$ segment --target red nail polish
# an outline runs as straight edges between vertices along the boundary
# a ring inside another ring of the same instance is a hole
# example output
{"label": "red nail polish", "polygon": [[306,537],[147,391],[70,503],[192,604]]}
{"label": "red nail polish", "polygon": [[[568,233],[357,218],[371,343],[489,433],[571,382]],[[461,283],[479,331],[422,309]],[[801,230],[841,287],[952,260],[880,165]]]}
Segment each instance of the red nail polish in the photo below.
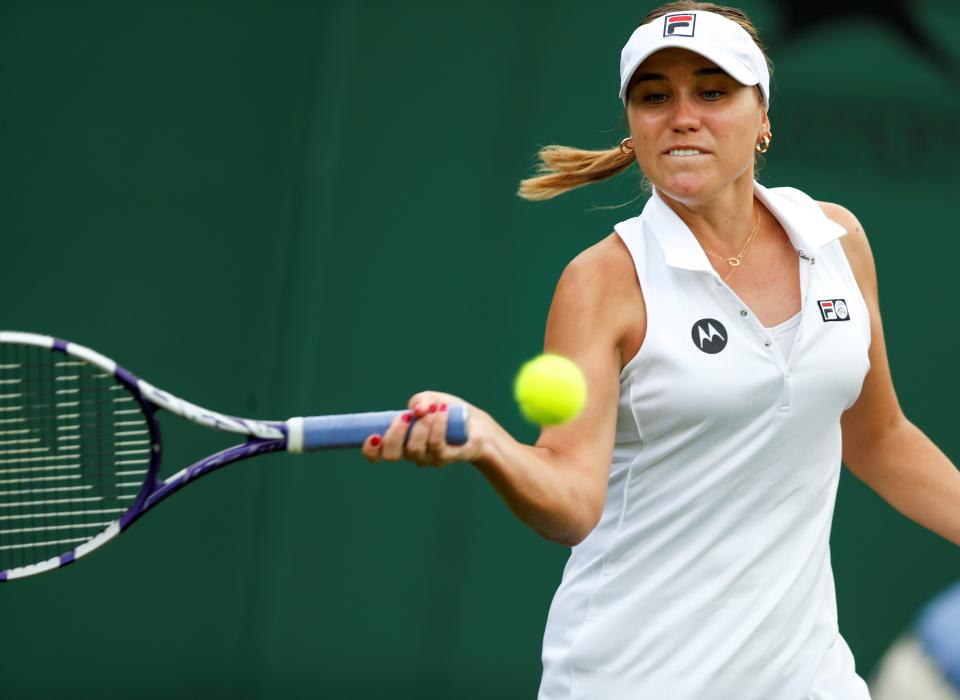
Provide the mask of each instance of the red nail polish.
{"label": "red nail polish", "polygon": [[375,447],[380,445],[382,439],[378,436],[373,436],[371,439],[371,445]]}
{"label": "red nail polish", "polygon": [[442,403],[440,407],[440,411],[446,411],[447,409],[447,405],[446,403]]}
{"label": "red nail polish", "polygon": [[438,407],[436,403],[434,403],[430,405],[429,411],[430,413],[434,413],[436,412]]}
{"label": "red nail polish", "polygon": [[404,422],[409,423],[411,420],[412,416],[410,413],[407,413],[403,414],[402,418]]}

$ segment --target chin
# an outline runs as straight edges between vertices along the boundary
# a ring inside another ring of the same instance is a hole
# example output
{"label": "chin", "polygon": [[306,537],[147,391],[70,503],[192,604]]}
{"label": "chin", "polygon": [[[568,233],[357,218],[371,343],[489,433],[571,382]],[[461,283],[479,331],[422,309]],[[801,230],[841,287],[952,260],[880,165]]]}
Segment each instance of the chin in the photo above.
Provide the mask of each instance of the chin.
{"label": "chin", "polygon": [[654,182],[654,186],[667,197],[684,203],[695,202],[708,197],[714,189],[706,179],[698,175],[688,174],[680,176],[668,177],[659,182]]}

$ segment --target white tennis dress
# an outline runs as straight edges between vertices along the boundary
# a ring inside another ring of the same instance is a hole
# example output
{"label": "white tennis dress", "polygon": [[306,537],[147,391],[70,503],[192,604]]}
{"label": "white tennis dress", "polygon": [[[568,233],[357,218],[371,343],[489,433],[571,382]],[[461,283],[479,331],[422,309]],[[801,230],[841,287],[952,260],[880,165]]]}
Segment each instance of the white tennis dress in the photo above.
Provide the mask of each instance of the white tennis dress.
{"label": "white tennis dress", "polygon": [[616,438],[604,512],[595,530],[572,551],[550,610],[544,638],[541,700],[867,700],[870,696],[838,627],[829,541],[841,460],[840,416],[858,397],[869,363],[870,328],[867,308],[838,239],[846,230],[828,219],[813,199],[793,188],[768,189],[756,183],[756,195],[780,221],[797,250],[803,311],[787,360],[773,336],[716,273],[684,222],[654,193],[640,215],[615,226],[633,258],[646,303],[647,331],[640,351],[622,370]]}

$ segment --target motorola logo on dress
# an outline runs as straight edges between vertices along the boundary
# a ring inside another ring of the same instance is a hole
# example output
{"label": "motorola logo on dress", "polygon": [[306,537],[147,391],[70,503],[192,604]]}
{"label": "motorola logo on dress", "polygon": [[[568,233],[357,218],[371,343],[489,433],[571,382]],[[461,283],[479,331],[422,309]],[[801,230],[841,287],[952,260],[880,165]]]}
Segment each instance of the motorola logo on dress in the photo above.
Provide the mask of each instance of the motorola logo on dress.
{"label": "motorola logo on dress", "polygon": [[693,325],[691,333],[694,344],[702,351],[708,354],[714,354],[718,353],[724,349],[727,343],[727,332],[724,326],[718,320],[707,318],[699,320]]}

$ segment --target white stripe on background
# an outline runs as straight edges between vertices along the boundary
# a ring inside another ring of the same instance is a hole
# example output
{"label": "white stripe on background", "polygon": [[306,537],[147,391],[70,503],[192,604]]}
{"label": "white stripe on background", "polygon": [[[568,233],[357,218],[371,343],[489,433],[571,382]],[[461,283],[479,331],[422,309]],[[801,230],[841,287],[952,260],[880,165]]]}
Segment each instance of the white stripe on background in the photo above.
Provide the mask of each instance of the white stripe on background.
{"label": "white stripe on background", "polygon": [[0,496],[15,496],[35,494],[85,491],[94,487],[90,484],[84,484],[82,485],[52,487],[44,488],[28,489],[0,491]]}
{"label": "white stripe on background", "polygon": [[[0,475],[20,473],[29,473],[55,471],[59,471],[72,470],[80,467],[79,463],[72,464],[40,466],[36,466],[8,469],[0,468]],[[19,460],[8,460],[14,463],[19,463]]]}
{"label": "white stripe on background", "polygon": [[93,497],[73,498],[23,502],[17,503],[0,503],[0,508],[16,508],[39,505],[51,505],[67,503],[77,503],[99,501],[103,500],[103,496],[97,496]]}
{"label": "white stripe on background", "polygon": [[114,514],[122,513],[126,512],[127,508],[112,508],[108,509],[95,509],[79,511],[57,512],[51,512],[11,515],[7,516],[0,516],[0,521],[17,520],[56,517],[71,517],[79,515],[91,515]]}
{"label": "white stripe on background", "polygon": [[53,481],[79,479],[81,475],[77,474],[64,474],[62,475],[50,476],[32,477],[9,479],[4,479],[0,480],[0,484],[4,485],[36,482]]}
{"label": "white stripe on background", "polygon": [[103,527],[109,525],[111,521],[106,522],[92,523],[77,523],[62,525],[58,525],[38,527],[18,528],[4,530],[0,530],[0,535],[19,534],[31,532],[40,532],[56,530],[61,530],[79,528],[84,528]]}
{"label": "white stripe on background", "polygon": [[84,537],[80,537],[78,538],[73,538],[58,540],[39,542],[24,543],[0,546],[0,550],[5,550],[18,549],[30,547],[47,546],[66,544],[74,544],[80,542],[84,542],[90,538]]}
{"label": "white stripe on background", "polygon": [[40,438],[27,438],[23,439],[19,439],[9,440],[0,441],[0,445],[13,445],[30,444],[34,444],[40,442]]}
{"label": "white stripe on background", "polygon": [[[45,456],[27,457],[8,459],[0,459],[0,465],[9,464],[18,464],[32,462],[55,461],[64,459],[62,455],[46,455]],[[0,451],[0,456],[7,454],[16,453],[17,451],[5,450],[7,451]],[[30,452],[44,451],[48,451],[48,448],[44,448],[39,450],[30,450]],[[79,464],[74,464],[73,466],[79,466]]]}

